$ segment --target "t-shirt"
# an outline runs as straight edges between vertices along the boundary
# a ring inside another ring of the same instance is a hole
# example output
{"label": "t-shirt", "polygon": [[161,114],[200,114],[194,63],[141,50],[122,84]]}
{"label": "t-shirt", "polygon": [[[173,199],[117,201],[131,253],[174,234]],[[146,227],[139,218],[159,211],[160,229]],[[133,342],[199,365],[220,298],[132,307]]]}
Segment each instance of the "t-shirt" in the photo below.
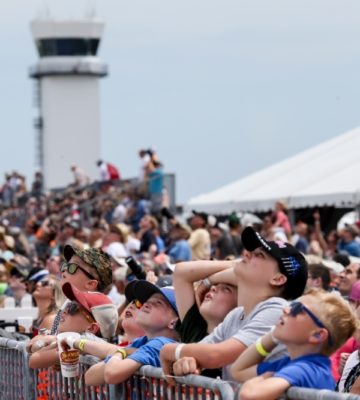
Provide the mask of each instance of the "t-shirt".
{"label": "t-shirt", "polygon": [[[175,328],[181,337],[181,342],[186,343],[194,343],[198,342],[204,338],[208,334],[207,329],[207,324],[205,320],[200,313],[198,307],[196,302],[187,312],[181,323],[179,319]],[[213,378],[221,377],[221,369],[204,369],[201,371],[201,375]]]}
{"label": "t-shirt", "polygon": [[183,239],[180,239],[175,242],[168,252],[168,254],[171,258],[173,262],[186,261],[191,261],[192,257],[191,247],[187,241]]}
{"label": "t-shirt", "polygon": [[[278,321],[282,313],[283,308],[287,306],[288,302],[284,298],[272,297],[262,302],[258,303],[248,315],[244,314],[243,307],[237,307],[229,313],[221,324],[217,326],[213,332],[202,340],[203,343],[219,343],[231,338],[236,339],[248,347],[260,337],[266,334]],[[280,344],[273,349],[267,359],[277,359],[287,354],[285,346]],[[230,372],[231,364],[223,367],[223,371],[222,375],[224,380],[232,380]]]}
{"label": "t-shirt", "polygon": [[176,341],[172,339],[165,337],[160,336],[149,340],[146,336],[144,336],[137,339],[131,344],[130,348],[135,348],[139,349],[127,357],[127,359],[131,359],[135,361],[144,365],[148,365],[156,367],[161,367],[160,358],[160,351],[163,346],[168,343],[176,343]]}
{"label": "t-shirt", "polygon": [[188,241],[191,247],[192,251],[192,256],[193,260],[202,260],[209,259],[210,255],[210,237],[209,233],[206,229],[200,228],[193,231]]}
{"label": "t-shirt", "polygon": [[268,372],[275,372],[274,377],[279,377],[285,379],[292,386],[309,388],[335,390],[335,382],[331,375],[331,369],[329,357],[319,354],[309,354],[291,360],[289,357],[284,357],[279,360],[271,362],[263,362],[258,365],[257,370],[258,375]]}
{"label": "t-shirt", "polygon": [[176,327],[176,329],[180,336],[181,342],[186,343],[194,343],[198,342],[208,335],[206,322],[200,313],[198,307],[195,302],[192,307],[188,310],[184,317],[182,321],[178,320]]}
{"label": "t-shirt", "polygon": [[350,374],[350,373],[355,366],[359,364],[360,360],[359,356],[359,352],[360,351],[356,350],[352,353],[351,353],[346,362],[341,377],[340,381],[338,383],[338,389],[336,389],[340,392],[344,392],[345,390],[345,383]]}

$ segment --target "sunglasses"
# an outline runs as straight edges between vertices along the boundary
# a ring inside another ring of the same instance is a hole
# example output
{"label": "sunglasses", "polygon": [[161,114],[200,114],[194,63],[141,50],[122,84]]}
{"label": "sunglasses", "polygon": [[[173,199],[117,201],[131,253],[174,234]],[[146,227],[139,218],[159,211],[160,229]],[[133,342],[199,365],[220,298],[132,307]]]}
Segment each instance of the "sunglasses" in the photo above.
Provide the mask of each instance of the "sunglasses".
{"label": "sunglasses", "polygon": [[293,317],[295,317],[299,314],[303,312],[307,313],[309,316],[318,327],[326,329],[328,332],[328,341],[330,346],[332,346],[333,342],[331,335],[328,329],[319,319],[313,312],[302,303],[297,301],[295,301],[290,303],[289,307],[290,307],[289,315]]}
{"label": "sunglasses", "polygon": [[75,263],[73,263],[63,262],[60,269],[62,273],[63,272],[67,271],[69,274],[74,275],[79,268],[88,278],[94,280],[98,280],[87,271],[79,265]]}
{"label": "sunglasses", "polygon": [[138,300],[137,299],[133,300],[129,303],[132,304],[138,309],[140,309],[142,307],[142,303]]}
{"label": "sunglasses", "polygon": [[51,286],[51,287],[53,286],[51,282],[48,280],[44,280],[37,282],[37,285],[41,287],[46,287]]}
{"label": "sunglasses", "polygon": [[70,315],[73,316],[80,312],[81,313],[82,313],[89,323],[91,323],[95,322],[95,321],[92,315],[84,309],[81,305],[77,303],[72,301],[72,302],[67,303],[66,308],[65,306],[64,312],[65,312]]}

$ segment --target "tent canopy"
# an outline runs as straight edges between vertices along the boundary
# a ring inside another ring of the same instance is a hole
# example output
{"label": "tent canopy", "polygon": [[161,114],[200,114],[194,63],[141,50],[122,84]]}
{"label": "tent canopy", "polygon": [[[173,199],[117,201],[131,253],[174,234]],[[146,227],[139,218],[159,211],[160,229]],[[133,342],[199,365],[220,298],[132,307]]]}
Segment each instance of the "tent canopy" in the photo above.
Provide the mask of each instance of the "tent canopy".
{"label": "tent canopy", "polygon": [[280,199],[285,200],[290,208],[319,207],[325,206],[346,207],[356,207],[360,202],[360,127],[350,131],[266,168],[216,190],[190,199],[186,206],[187,210],[195,209],[217,214],[225,214],[235,211],[265,211],[273,209],[275,202]]}

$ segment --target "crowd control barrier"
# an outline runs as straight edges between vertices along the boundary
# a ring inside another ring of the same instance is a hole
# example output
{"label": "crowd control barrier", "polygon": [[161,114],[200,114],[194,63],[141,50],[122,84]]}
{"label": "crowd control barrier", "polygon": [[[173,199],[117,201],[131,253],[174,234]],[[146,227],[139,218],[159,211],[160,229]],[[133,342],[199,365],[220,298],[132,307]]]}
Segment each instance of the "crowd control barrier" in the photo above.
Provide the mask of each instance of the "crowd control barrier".
{"label": "crowd control barrier", "polygon": [[[62,378],[61,373],[53,368],[34,370],[28,369],[28,356],[25,349],[26,342],[0,338],[0,400],[15,400],[155,400],[233,400],[238,398],[240,386],[220,379],[213,379],[195,375],[176,378],[176,386],[169,386],[164,379],[161,369],[148,366],[144,366],[134,375],[122,384],[114,385],[86,386],[84,382],[85,371],[97,360],[88,356],[81,357],[79,378]],[[292,400],[360,400],[360,396],[348,394],[341,394],[325,390],[314,390],[293,387],[289,389],[283,399]]]}

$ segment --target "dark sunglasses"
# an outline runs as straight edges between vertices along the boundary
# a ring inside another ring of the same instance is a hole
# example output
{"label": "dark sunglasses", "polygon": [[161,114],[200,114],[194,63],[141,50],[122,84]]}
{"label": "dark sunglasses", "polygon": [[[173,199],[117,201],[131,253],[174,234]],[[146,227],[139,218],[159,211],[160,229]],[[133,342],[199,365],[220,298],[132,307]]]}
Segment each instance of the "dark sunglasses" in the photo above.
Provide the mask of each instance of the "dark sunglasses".
{"label": "dark sunglasses", "polygon": [[137,299],[133,300],[129,303],[132,304],[138,309],[140,309],[142,307],[142,303],[138,300]]}
{"label": "dark sunglasses", "polygon": [[42,287],[45,287],[52,286],[52,283],[50,281],[46,280],[43,280],[36,283],[36,284]]}
{"label": "dark sunglasses", "polygon": [[69,274],[74,275],[79,268],[88,278],[94,280],[98,280],[87,271],[79,265],[75,263],[69,263],[65,261],[65,262],[62,263],[61,268],[61,272],[65,272],[66,270]]}
{"label": "dark sunglasses", "polygon": [[88,321],[89,322],[94,322],[94,319],[92,315],[79,304],[73,301],[68,303],[67,304],[64,310],[64,312],[65,312],[70,315],[73,316],[80,312],[83,314]]}
{"label": "dark sunglasses", "polygon": [[332,346],[333,342],[331,335],[328,329],[310,309],[306,307],[303,303],[296,301],[290,303],[290,306],[289,304],[290,310],[289,315],[293,317],[295,317],[299,314],[303,312],[306,312],[313,321],[318,327],[326,329],[328,332],[328,341],[330,346]]}

